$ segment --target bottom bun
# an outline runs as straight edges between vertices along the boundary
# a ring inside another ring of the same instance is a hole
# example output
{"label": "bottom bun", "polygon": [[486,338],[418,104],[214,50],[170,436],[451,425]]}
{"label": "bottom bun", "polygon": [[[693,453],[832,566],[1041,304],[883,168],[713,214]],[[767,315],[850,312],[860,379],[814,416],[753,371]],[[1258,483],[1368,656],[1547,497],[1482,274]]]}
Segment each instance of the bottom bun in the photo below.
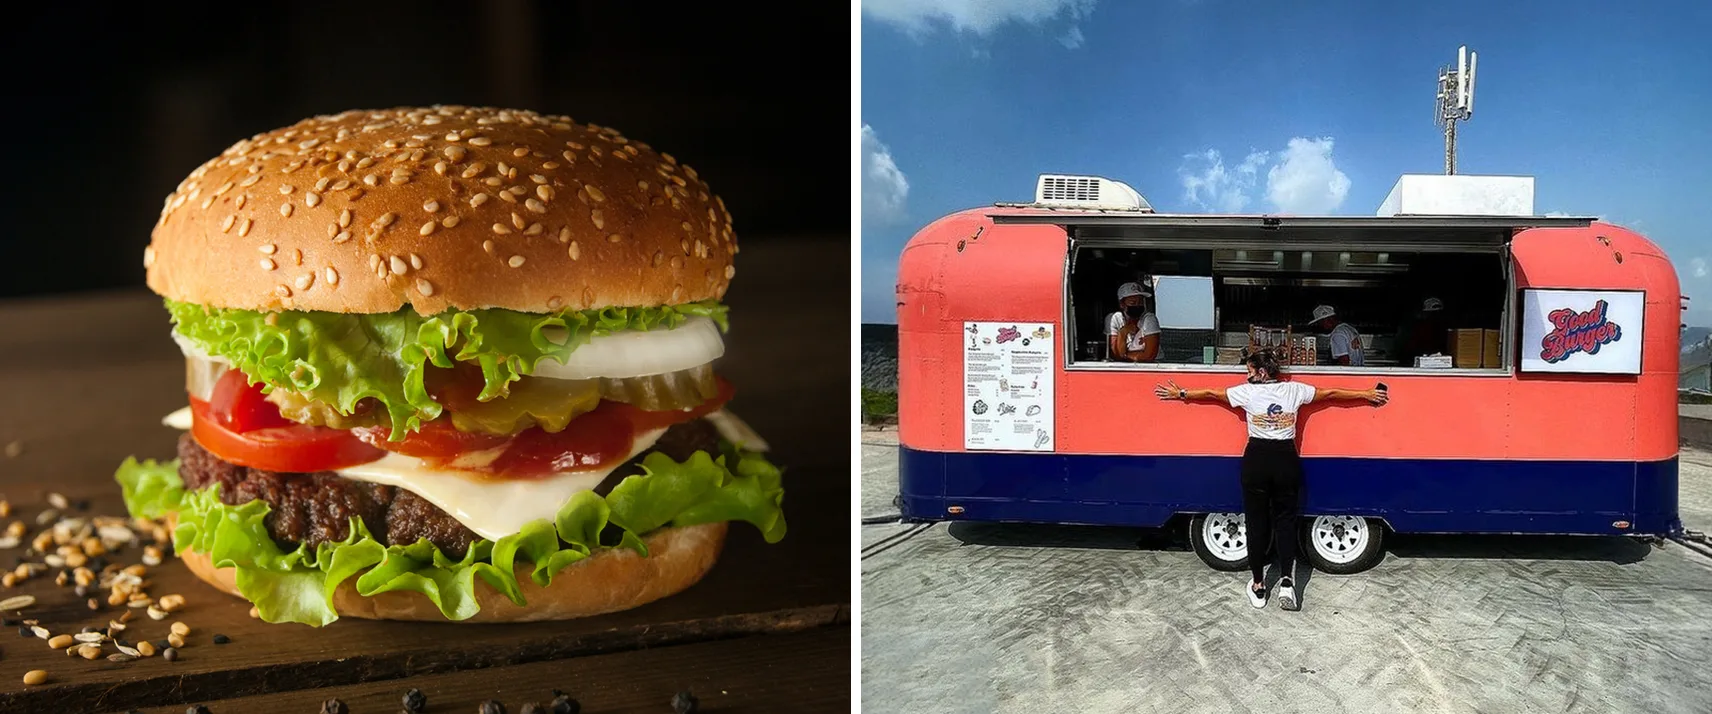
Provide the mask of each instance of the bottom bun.
{"label": "bottom bun", "polygon": [[[520,592],[527,604],[519,606],[478,578],[474,593],[480,608],[476,615],[456,622],[515,622],[574,619],[630,609],[682,591],[695,584],[712,568],[723,546],[729,524],[722,522],[660,529],[643,539],[650,554],[645,558],[628,549],[610,548],[562,568],[545,589],[539,586],[529,577],[534,565],[520,561],[515,568]],[[365,597],[356,593],[354,577],[339,584],[332,601],[338,615],[371,619],[448,622],[439,609],[419,592],[391,591]],[[230,594],[242,597],[235,584],[235,568],[216,568],[206,553],[184,552],[177,555],[198,578]],[[167,517],[169,530],[176,527],[176,513]]]}

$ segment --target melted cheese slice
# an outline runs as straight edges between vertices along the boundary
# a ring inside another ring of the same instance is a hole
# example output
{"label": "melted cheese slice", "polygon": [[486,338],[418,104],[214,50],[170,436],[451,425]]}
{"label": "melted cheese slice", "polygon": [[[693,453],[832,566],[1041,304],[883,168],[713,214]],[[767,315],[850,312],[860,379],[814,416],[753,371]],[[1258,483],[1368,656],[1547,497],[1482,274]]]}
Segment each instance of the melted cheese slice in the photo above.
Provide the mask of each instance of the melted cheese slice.
{"label": "melted cheese slice", "polygon": [[[392,452],[378,460],[336,471],[342,477],[402,488],[434,504],[480,536],[492,540],[516,533],[528,522],[539,519],[553,520],[559,509],[575,492],[592,490],[614,469],[652,447],[666,430],[657,428],[637,435],[627,456],[608,468],[568,472],[531,480],[479,479],[454,469],[437,469],[416,458]],[[707,417],[724,438],[754,452],[766,450],[766,444],[744,423],[733,414],[722,409]],[[163,417],[163,424],[188,431],[192,418],[189,406]],[[467,454],[454,463],[477,465],[497,456],[497,450]]]}

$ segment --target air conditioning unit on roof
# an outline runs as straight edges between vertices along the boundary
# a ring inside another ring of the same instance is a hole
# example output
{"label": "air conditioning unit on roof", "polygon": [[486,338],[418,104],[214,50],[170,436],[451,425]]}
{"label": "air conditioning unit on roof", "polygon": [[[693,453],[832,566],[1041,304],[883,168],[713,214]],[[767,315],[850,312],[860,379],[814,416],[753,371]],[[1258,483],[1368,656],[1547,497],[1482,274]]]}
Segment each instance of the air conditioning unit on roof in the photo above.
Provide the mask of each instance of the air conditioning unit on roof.
{"label": "air conditioning unit on roof", "polygon": [[1153,212],[1152,207],[1139,193],[1126,184],[1101,177],[1072,175],[1042,174],[1038,178],[1035,205],[1046,207],[1097,210]]}

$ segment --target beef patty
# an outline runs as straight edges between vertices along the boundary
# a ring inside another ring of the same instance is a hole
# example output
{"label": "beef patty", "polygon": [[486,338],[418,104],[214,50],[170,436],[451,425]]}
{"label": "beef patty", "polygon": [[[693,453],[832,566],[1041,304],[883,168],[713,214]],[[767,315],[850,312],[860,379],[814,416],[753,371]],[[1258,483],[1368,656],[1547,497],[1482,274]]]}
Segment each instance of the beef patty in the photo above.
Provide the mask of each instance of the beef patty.
{"label": "beef patty", "polygon": [[[187,432],[179,439],[180,474],[187,489],[198,490],[219,483],[221,501],[234,506],[260,499],[267,502],[271,510],[263,520],[269,534],[282,549],[289,552],[305,541],[313,547],[324,541],[343,541],[350,535],[349,518],[360,517],[373,536],[384,545],[409,544],[425,537],[449,557],[460,559],[479,536],[435,505],[405,489],[344,478],[331,471],[306,474],[273,472],[231,464],[208,452]],[[648,452],[659,451],[681,463],[699,450],[717,456],[719,434],[709,422],[699,419],[670,427],[652,448],[609,474],[595,490],[604,496],[626,476],[640,474],[640,461]]]}

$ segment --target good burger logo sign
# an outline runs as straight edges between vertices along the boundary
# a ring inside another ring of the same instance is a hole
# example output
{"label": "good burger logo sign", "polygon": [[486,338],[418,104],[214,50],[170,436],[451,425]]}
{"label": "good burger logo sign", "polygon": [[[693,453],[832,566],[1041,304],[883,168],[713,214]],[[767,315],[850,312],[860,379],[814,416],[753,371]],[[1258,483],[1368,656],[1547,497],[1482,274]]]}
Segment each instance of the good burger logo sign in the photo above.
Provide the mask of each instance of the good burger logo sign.
{"label": "good burger logo sign", "polygon": [[1597,301],[1592,309],[1580,312],[1566,308],[1552,310],[1547,316],[1552,330],[1542,339],[1540,357],[1544,362],[1554,364],[1562,362],[1579,353],[1590,355],[1597,354],[1603,346],[1617,342],[1622,338],[1623,330],[1619,324],[1610,320],[1608,316],[1608,303],[1602,299]]}

